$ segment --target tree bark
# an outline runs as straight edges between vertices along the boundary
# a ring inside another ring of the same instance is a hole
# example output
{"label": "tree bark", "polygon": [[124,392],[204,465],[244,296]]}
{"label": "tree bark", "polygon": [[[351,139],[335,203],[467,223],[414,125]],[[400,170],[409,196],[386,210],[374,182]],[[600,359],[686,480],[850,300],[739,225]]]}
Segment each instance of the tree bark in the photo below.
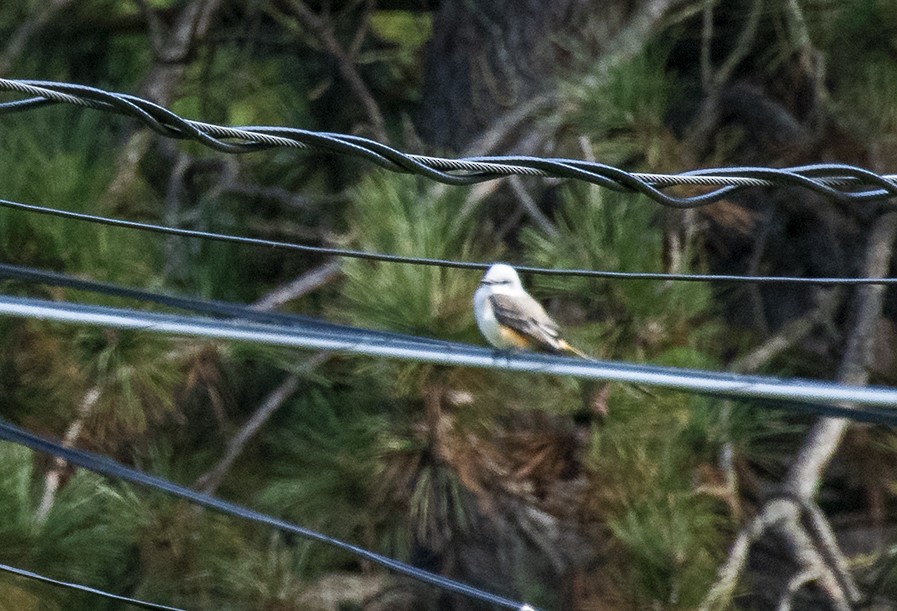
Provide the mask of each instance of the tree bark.
{"label": "tree bark", "polygon": [[553,91],[559,74],[573,66],[573,51],[585,50],[588,56],[601,54],[602,41],[610,41],[623,26],[636,3],[629,0],[614,0],[596,3],[585,0],[558,0],[552,3],[533,0],[497,0],[483,4],[464,0],[445,0],[434,18],[432,38],[428,44],[418,128],[425,141],[436,147],[458,151],[475,138],[499,117],[545,92]]}

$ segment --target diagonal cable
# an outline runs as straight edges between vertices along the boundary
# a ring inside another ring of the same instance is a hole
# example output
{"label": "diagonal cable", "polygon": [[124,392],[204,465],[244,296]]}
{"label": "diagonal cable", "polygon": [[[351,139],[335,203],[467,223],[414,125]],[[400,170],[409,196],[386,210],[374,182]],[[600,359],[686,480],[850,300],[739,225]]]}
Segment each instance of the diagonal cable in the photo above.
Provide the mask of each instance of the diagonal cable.
{"label": "diagonal cable", "polygon": [[76,583],[54,579],[34,572],[4,564],[0,564],[0,570],[24,578],[49,584],[60,587],[77,590],[110,600],[141,608],[162,611],[186,611],[180,608],[146,601],[119,595],[96,588]]}
{"label": "diagonal cable", "polygon": [[318,532],[209,495],[192,490],[160,477],[151,475],[124,465],[108,457],[81,450],[73,449],[38,436],[0,419],[0,438],[29,448],[34,451],[51,455],[101,475],[156,490],[217,512],[274,528],[278,530],[331,546],[419,581],[472,598],[507,609],[523,609],[526,605],[457,581],[432,573]]}

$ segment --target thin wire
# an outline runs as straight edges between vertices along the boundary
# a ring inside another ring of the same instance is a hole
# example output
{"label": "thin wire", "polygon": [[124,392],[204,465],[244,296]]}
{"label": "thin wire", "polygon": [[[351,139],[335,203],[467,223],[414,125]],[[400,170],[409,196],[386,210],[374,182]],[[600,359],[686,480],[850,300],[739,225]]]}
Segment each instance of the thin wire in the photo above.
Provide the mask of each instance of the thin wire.
{"label": "thin wire", "polygon": [[141,608],[162,611],[185,611],[184,609],[114,594],[95,588],[71,582],[63,581],[51,578],[34,572],[0,563],[0,570],[12,574],[29,579],[46,583],[53,585],[76,590],[92,594],[106,599],[124,603]]}
{"label": "thin wire", "polygon": [[[706,205],[727,198],[744,189],[762,187],[800,187],[839,201],[865,203],[889,200],[897,197],[897,175],[880,175],[863,168],[842,164],[820,164],[782,168],[744,167],[698,169],[677,174],[633,173],[604,164],[576,159],[546,158],[526,156],[497,156],[451,159],[404,153],[381,143],[357,136],[272,126],[229,127],[187,120],[164,108],[144,99],[76,84],[28,80],[0,79],[0,89],[32,97],[0,104],[0,114],[18,112],[53,104],[67,104],[125,115],[142,123],[164,137],[195,140],[217,151],[228,153],[245,153],[279,147],[313,149],[365,159],[390,171],[419,174],[446,184],[469,185],[512,175],[549,177],[581,180],[613,190],[640,193],[663,205],[683,209]],[[706,187],[709,191],[689,196],[669,195],[662,190],[676,185]]]}
{"label": "thin wire", "polygon": [[[493,263],[463,261],[447,259],[405,256],[366,251],[318,246],[175,227],[70,211],[0,199],[0,207],[74,220],[161,234],[284,250],[305,252],[323,255],[396,263],[461,269],[482,270],[488,269]],[[644,280],[741,283],[796,284],[824,286],[829,285],[897,285],[897,277],[826,277],[762,276],[707,274],[681,274],[646,272],[628,272],[582,269],[551,268],[514,265],[519,272],[543,275],[598,278],[624,280]]]}
{"label": "thin wire", "polygon": [[200,506],[231,516],[272,527],[278,530],[331,546],[422,582],[494,605],[509,609],[524,609],[524,604],[424,570],[355,545],[318,532],[182,486],[168,480],[128,467],[108,457],[81,450],[66,447],[36,435],[0,419],[0,438],[61,459],[69,463],[107,477],[158,490]]}
{"label": "thin wire", "polygon": [[462,366],[573,377],[660,387],[701,394],[743,400],[759,399],[785,402],[780,407],[802,412],[897,426],[897,388],[868,386],[863,387],[800,379],[784,379],[649,365],[638,365],[592,359],[580,359],[546,354],[501,352],[461,343],[444,342],[440,345],[408,335],[404,340],[378,337],[366,338],[360,333],[349,334],[316,326],[304,327],[300,324],[288,327],[253,322],[216,320],[206,317],[151,313],[128,309],[4,296],[0,296],[0,315],[165,334],[329,351],[454,366]]}

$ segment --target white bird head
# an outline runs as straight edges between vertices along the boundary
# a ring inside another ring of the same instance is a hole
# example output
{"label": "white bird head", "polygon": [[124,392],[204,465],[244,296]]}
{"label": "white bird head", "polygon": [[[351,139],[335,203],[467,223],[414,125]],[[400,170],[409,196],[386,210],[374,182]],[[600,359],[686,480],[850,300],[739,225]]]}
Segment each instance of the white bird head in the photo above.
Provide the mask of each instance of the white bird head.
{"label": "white bird head", "polygon": [[495,264],[488,269],[481,280],[480,285],[491,287],[494,291],[503,292],[517,292],[523,290],[520,279],[514,268],[506,264]]}

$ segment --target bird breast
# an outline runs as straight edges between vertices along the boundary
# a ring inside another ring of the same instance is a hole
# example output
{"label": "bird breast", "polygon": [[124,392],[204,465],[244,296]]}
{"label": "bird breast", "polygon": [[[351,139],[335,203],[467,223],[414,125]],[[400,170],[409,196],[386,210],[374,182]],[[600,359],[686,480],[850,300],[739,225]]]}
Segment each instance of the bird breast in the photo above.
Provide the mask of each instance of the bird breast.
{"label": "bird breast", "polygon": [[492,291],[487,287],[479,287],[474,295],[474,305],[475,317],[479,330],[488,342],[492,345],[499,348],[508,348],[507,343],[501,332],[501,328],[496,318],[491,304],[489,300]]}

